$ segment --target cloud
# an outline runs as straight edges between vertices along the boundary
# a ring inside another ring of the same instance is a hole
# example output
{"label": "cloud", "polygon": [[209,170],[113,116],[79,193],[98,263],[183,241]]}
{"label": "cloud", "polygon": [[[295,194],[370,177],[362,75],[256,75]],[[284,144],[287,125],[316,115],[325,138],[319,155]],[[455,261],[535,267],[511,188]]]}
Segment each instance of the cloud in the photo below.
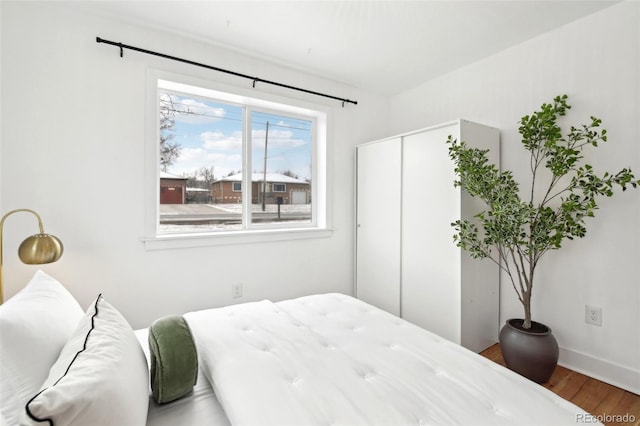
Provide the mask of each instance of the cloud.
{"label": "cloud", "polygon": [[171,168],[171,172],[179,175],[184,174],[191,175],[202,166],[214,166],[214,176],[217,178],[227,175],[229,172],[238,170],[242,168],[242,140],[240,131],[234,132],[230,135],[226,135],[221,131],[210,131],[201,133],[200,136],[202,143],[200,147],[183,147],[179,157]]}
{"label": "cloud", "polygon": [[[305,140],[298,138],[294,138],[292,131],[286,130],[274,130],[270,129],[268,136],[268,146],[275,148],[292,148],[301,146],[307,143]],[[252,133],[252,145],[255,147],[264,147],[266,134],[266,130],[254,130]]]}
{"label": "cloud", "polygon": [[231,154],[212,152],[202,148],[183,148],[178,158],[168,172],[179,175],[193,175],[195,171],[199,169],[203,166],[214,166],[214,176],[218,178],[226,175],[231,171],[239,170],[242,166],[242,158],[240,152]]}
{"label": "cloud", "polygon": [[230,135],[226,136],[223,132],[219,131],[210,131],[201,133],[200,137],[203,143],[203,148],[209,150],[220,150],[241,152],[242,146],[242,132],[238,131],[234,132]]}
{"label": "cloud", "polygon": [[[242,147],[242,131],[235,131],[230,135],[226,135],[221,131],[217,130],[200,133],[200,137],[203,142],[203,147],[208,150],[235,150],[240,151]],[[293,132],[281,130],[270,130],[268,138],[268,146],[272,148],[294,148],[308,144],[305,140],[293,137]],[[259,148],[264,146],[266,133],[264,130],[254,130],[252,133],[252,143],[254,147]]]}
{"label": "cloud", "polygon": [[[214,177],[219,178],[225,176],[230,172],[240,170],[242,166],[242,131],[238,130],[227,134],[221,130],[213,130],[200,133],[201,146],[195,147],[183,147],[180,156],[171,168],[171,172],[177,174],[186,174],[191,175],[202,166],[214,166]],[[305,151],[297,151],[296,148],[309,145],[309,141],[295,136],[294,132],[279,128],[269,128],[268,144],[269,148],[269,169],[278,170],[291,170],[303,177],[309,176],[308,164],[311,158],[303,156]],[[262,150],[264,146],[266,130],[253,130],[252,135],[252,143],[254,148]],[[253,168],[259,170],[262,164],[259,160],[259,166]]]}

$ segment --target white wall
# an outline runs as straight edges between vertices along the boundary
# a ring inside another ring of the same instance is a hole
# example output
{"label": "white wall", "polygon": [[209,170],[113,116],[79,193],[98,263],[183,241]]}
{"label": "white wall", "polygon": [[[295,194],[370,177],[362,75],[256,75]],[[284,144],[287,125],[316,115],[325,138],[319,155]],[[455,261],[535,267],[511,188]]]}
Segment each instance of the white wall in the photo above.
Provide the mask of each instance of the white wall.
{"label": "white wall", "polygon": [[[640,3],[628,2],[604,10],[398,95],[391,99],[392,133],[399,133],[461,117],[501,128],[502,168],[513,170],[516,178],[525,185],[529,177],[527,152],[521,147],[518,131],[518,120],[558,94],[567,93],[572,107],[568,117],[571,124],[588,123],[590,114],[602,118],[610,140],[587,154],[587,160],[599,170],[618,170],[629,165],[640,177]],[[640,189],[602,200],[595,218],[588,221],[586,237],[566,244],[560,251],[552,252],[542,259],[534,289],[533,318],[552,327],[562,349],[560,362],[640,393],[640,387],[640,233]],[[501,323],[510,317],[522,317],[521,308],[507,278],[502,276]],[[603,308],[603,327],[598,327],[584,323],[585,303]]]}
{"label": "white wall", "polygon": [[[388,115],[389,100],[317,77],[182,37],[81,13],[79,3],[2,2],[2,137],[1,188],[3,212],[20,207],[34,208],[42,215],[46,230],[62,238],[66,252],[60,261],[42,268],[62,281],[85,307],[101,292],[138,328],[163,315],[263,298],[282,299],[312,293],[336,291],[351,294],[353,282],[353,160],[355,144],[387,132],[384,123],[367,118]],[[95,43],[96,36],[171,54],[244,73],[357,100],[360,104],[343,108],[339,102],[262,85],[256,89],[332,107],[333,122],[330,153],[334,234],[331,238],[173,250],[145,251],[142,242],[144,215],[145,78],[148,67],[250,88],[250,81],[128,51],[122,60],[115,47]],[[36,231],[35,220],[27,215],[10,217],[5,226],[5,273],[7,298],[22,288],[36,269],[20,263],[13,248],[27,235]],[[244,283],[244,298],[231,299],[231,284]]]}

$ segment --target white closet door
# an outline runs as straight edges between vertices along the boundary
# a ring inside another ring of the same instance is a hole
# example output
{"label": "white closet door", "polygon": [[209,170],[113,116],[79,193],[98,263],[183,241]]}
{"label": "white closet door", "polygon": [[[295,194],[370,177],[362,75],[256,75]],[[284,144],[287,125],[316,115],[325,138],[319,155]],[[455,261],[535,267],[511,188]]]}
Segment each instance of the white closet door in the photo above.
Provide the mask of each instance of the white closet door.
{"label": "white closet door", "polygon": [[456,124],[431,129],[427,131],[406,136],[403,143],[404,164],[403,168],[402,253],[402,312],[405,319],[454,342],[460,343],[460,277],[460,252],[453,242],[454,229],[449,225],[460,217],[460,191],[452,185],[455,178],[454,165],[448,156],[447,136],[452,135],[457,139],[460,127]]}
{"label": "white closet door", "polygon": [[396,315],[400,315],[400,285],[401,273],[400,269],[401,219],[401,173],[402,149],[400,138],[396,138],[357,147],[357,217],[356,296],[362,300]]}

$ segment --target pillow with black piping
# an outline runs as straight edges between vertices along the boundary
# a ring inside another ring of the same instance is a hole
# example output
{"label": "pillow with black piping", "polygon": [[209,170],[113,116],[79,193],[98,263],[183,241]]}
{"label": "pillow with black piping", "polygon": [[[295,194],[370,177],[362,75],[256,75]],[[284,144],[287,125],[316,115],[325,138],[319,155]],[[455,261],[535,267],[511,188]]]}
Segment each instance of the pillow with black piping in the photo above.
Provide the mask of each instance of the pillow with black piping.
{"label": "pillow with black piping", "polygon": [[104,426],[145,425],[148,407],[149,376],[145,355],[130,325],[120,313],[100,295],[81,319],[75,331],[62,350],[56,362],[51,368],[48,377],[39,391],[27,402],[22,418],[22,425],[39,425],[43,424],[72,426],[99,425]]}
{"label": "pillow with black piping", "polygon": [[183,397],[191,392],[197,381],[198,369],[198,361],[196,347],[189,327],[185,319],[178,315],[172,315],[155,320],[149,329],[150,368],[152,395],[155,401],[160,404],[167,403]]}
{"label": "pillow with black piping", "polygon": [[0,412],[7,425],[17,424],[25,403],[40,387],[47,377],[51,367],[55,362],[65,344],[76,328],[84,313],[77,301],[61,283],[39,269],[24,288],[0,306]]}

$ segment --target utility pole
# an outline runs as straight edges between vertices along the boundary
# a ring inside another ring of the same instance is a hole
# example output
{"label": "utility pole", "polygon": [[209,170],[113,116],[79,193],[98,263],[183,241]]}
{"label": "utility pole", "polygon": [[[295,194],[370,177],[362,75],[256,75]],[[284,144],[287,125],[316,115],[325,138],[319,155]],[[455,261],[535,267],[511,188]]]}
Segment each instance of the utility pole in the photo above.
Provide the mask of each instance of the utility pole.
{"label": "utility pole", "polygon": [[267,155],[268,139],[269,125],[269,121],[267,121],[266,124],[265,142],[264,157],[264,162],[263,183],[262,206],[263,213],[266,209],[266,198],[267,176]]}

